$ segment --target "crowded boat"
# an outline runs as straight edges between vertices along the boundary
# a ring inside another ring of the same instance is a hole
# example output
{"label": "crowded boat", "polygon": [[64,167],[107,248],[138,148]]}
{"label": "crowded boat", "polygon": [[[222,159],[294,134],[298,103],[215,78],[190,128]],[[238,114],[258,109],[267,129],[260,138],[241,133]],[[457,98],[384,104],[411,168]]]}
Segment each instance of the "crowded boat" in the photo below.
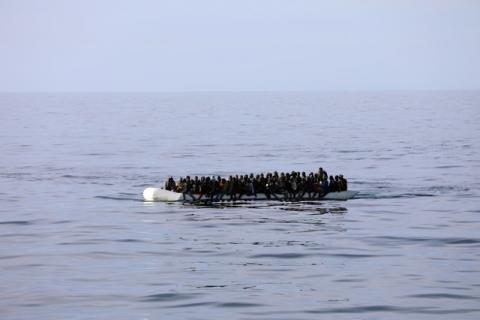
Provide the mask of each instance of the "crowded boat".
{"label": "crowded boat", "polygon": [[348,187],[347,179],[341,175],[329,176],[323,168],[319,168],[317,172],[309,172],[311,173],[293,171],[291,172],[276,172],[278,171],[257,174],[231,175],[227,177],[215,176],[189,177],[191,176],[181,177],[176,180],[172,177],[168,178],[165,183],[165,190],[182,194],[184,199],[191,198],[198,200],[207,200],[211,201],[228,200],[234,201],[241,200],[243,196],[256,197],[258,193],[264,195],[268,199],[278,199],[280,195],[283,200],[299,200],[305,198],[311,199],[320,198],[326,195],[327,193],[347,191]]}

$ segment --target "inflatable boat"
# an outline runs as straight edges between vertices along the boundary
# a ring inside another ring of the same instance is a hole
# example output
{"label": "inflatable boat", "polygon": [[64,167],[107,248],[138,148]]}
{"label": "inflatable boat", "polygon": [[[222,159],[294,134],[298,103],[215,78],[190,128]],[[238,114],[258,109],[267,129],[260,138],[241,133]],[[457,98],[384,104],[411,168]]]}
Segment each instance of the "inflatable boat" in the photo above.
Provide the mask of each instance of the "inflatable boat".
{"label": "inflatable boat", "polygon": [[212,200],[207,196],[200,197],[198,194],[185,194],[171,191],[160,188],[149,187],[144,190],[143,193],[144,200],[148,202],[154,202],[158,201],[165,202],[187,202],[210,201],[214,202],[231,201],[241,201],[272,200],[284,201],[329,200],[346,200],[354,198],[358,192],[352,191],[331,192],[321,197],[310,195],[306,192],[303,196],[299,195],[293,198],[286,196],[283,194],[272,194],[268,196],[266,194],[260,193],[253,195],[236,195],[233,200],[229,195],[215,195]]}

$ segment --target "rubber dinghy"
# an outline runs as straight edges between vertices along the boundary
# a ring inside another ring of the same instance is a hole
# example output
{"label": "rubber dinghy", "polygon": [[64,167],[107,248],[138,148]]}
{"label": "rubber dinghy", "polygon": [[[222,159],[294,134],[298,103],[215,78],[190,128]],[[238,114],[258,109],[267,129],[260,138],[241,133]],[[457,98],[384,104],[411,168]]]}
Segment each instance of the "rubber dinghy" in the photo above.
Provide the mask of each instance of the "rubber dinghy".
{"label": "rubber dinghy", "polygon": [[[152,202],[160,201],[163,202],[193,202],[198,201],[199,195],[197,194],[190,195],[181,193],[170,191],[160,188],[149,187],[144,190],[143,195],[145,201]],[[352,199],[358,192],[354,191],[342,191],[340,192],[330,192],[320,198],[316,197],[309,198],[307,193],[300,199],[295,200],[344,200]],[[268,200],[293,201],[290,199],[285,199],[284,194],[272,194],[269,200],[265,194],[260,193],[256,195],[243,195],[239,200],[236,196],[237,201],[252,200],[250,201],[259,200]],[[229,195],[225,195],[222,200],[214,197],[213,202],[227,201],[231,201]],[[206,197],[202,197],[201,201],[209,199]]]}

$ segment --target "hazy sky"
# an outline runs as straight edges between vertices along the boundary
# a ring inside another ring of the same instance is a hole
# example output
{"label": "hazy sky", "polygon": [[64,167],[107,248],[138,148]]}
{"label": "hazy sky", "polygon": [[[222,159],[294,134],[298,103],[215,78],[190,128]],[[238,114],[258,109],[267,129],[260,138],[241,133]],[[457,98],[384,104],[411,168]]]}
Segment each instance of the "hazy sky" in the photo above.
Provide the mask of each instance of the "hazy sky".
{"label": "hazy sky", "polygon": [[331,90],[480,89],[480,0],[397,0],[349,0],[339,1],[303,0],[175,0],[169,1],[69,0],[0,0],[0,91],[149,91],[194,90]]}

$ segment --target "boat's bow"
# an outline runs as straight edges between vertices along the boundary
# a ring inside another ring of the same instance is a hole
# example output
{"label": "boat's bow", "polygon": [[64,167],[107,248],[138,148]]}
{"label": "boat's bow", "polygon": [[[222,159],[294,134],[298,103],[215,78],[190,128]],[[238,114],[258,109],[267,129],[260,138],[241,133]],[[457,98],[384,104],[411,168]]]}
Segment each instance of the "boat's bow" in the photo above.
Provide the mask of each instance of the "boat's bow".
{"label": "boat's bow", "polygon": [[160,201],[171,202],[178,201],[182,200],[183,196],[182,193],[178,193],[170,191],[164,189],[149,187],[150,188],[146,188],[143,192],[143,196],[145,201]]}

